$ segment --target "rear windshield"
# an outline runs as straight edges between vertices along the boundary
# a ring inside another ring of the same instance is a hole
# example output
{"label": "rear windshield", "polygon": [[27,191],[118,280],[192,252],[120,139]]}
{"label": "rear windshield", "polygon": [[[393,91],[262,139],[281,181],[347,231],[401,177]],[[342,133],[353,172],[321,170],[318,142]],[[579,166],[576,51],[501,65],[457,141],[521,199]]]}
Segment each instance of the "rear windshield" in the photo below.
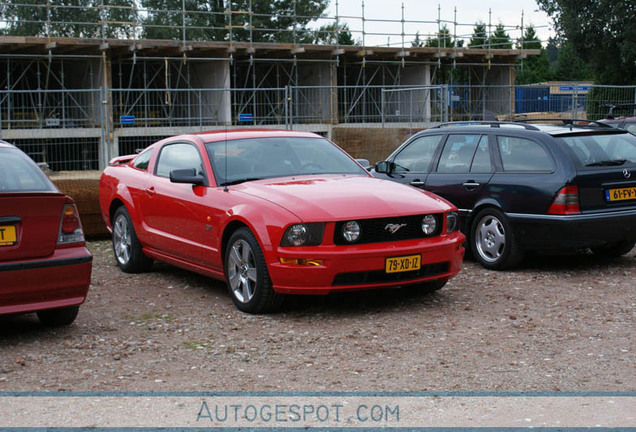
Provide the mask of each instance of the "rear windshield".
{"label": "rear windshield", "polygon": [[0,148],[0,193],[23,192],[53,192],[57,190],[46,176],[29,157],[19,150],[14,148]]}
{"label": "rear windshield", "polygon": [[590,134],[562,137],[558,138],[566,143],[578,160],[583,166],[604,166],[630,164],[636,163],[636,136],[628,133],[623,133],[619,134],[614,133],[610,134]]}

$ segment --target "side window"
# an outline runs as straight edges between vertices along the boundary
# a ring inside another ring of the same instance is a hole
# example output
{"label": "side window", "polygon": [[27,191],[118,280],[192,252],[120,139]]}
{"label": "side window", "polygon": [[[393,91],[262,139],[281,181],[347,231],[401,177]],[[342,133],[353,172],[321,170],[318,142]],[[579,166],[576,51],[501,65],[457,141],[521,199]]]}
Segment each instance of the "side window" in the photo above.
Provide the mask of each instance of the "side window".
{"label": "side window", "polygon": [[177,143],[175,144],[168,144],[162,147],[155,173],[158,176],[165,177],[169,177],[171,171],[177,169],[195,169],[197,173],[204,175],[204,170],[201,158],[198,151],[194,145],[183,143]]}
{"label": "side window", "polygon": [[416,139],[412,141],[394,158],[395,168],[395,172],[399,173],[414,172],[428,172],[432,158],[444,135],[428,135]]}
{"label": "side window", "polygon": [[551,157],[541,145],[534,141],[528,139],[515,137],[504,137],[500,136],[498,139],[498,146],[503,166],[503,171],[522,171],[526,172],[537,171],[549,172],[554,170],[554,163]]}
{"label": "side window", "polygon": [[484,134],[481,138],[478,146],[474,156],[470,171],[472,173],[489,173],[493,172],[493,168],[490,156],[489,147],[489,143],[488,136]]}
{"label": "side window", "polygon": [[150,149],[138,155],[135,159],[133,165],[136,168],[142,170],[147,170],[148,168],[149,162],[153,151],[154,150]]}
{"label": "side window", "polygon": [[480,138],[480,135],[449,135],[438,164],[437,173],[468,173],[471,166],[471,163]]}

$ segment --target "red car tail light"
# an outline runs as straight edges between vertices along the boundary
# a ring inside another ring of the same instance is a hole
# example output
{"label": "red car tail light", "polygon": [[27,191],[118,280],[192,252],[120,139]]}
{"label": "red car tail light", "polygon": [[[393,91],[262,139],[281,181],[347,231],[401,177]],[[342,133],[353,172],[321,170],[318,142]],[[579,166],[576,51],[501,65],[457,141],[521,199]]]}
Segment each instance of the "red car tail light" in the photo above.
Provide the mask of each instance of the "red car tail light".
{"label": "red car tail light", "polygon": [[566,186],[561,189],[548,210],[548,214],[561,215],[581,214],[579,203],[579,195],[578,186]]}
{"label": "red car tail light", "polygon": [[59,245],[64,245],[72,243],[81,243],[85,241],[84,235],[81,224],[77,208],[74,202],[69,198],[67,198],[62,214],[57,243]]}

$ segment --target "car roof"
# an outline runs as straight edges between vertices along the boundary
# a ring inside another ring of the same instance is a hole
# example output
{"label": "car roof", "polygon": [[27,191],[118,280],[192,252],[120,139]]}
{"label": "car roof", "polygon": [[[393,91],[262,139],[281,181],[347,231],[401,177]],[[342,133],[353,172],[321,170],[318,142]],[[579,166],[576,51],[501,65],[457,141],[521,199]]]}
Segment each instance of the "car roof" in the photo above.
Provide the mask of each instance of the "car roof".
{"label": "car roof", "polygon": [[534,133],[538,132],[547,134],[551,136],[556,136],[577,133],[575,134],[595,133],[624,133],[624,131],[612,127],[606,124],[588,120],[552,119],[535,119],[528,121],[510,122],[488,121],[476,121],[444,123],[421,132],[422,133],[434,131],[457,132],[500,133],[507,132]]}
{"label": "car roof", "polygon": [[0,141],[0,148],[16,148],[15,146],[5,141],[1,140]]}
{"label": "car roof", "polygon": [[235,129],[231,130],[223,130],[199,132],[191,135],[200,137],[205,142],[215,142],[227,140],[231,140],[257,138],[293,137],[323,138],[321,136],[314,133],[297,131],[270,129]]}

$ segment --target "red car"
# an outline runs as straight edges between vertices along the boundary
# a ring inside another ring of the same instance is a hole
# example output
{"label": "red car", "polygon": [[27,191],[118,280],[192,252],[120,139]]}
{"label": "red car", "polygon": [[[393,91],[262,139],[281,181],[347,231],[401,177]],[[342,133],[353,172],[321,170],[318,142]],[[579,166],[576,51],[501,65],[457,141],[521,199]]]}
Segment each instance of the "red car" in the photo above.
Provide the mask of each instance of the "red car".
{"label": "red car", "polygon": [[426,290],[438,290],[461,269],[464,235],[460,233],[457,209],[447,201],[427,192],[374,177],[341,149],[326,139],[311,133],[269,130],[235,130],[176,136],[153,144],[138,155],[115,158],[103,173],[100,182],[100,206],[103,218],[112,234],[113,248],[118,266],[125,272],[139,272],[149,269],[154,259],[226,281],[234,303],[242,311],[256,313],[271,311],[279,306],[284,294],[326,294],[331,292],[419,284]]}
{"label": "red car", "polygon": [[59,191],[30,158],[20,150],[4,141],[0,141],[0,314],[13,314],[35,312],[44,325],[58,326],[71,324],[76,318],[80,305],[85,301],[90,283],[93,258],[85,246],[84,236],[77,209],[72,199]]}

